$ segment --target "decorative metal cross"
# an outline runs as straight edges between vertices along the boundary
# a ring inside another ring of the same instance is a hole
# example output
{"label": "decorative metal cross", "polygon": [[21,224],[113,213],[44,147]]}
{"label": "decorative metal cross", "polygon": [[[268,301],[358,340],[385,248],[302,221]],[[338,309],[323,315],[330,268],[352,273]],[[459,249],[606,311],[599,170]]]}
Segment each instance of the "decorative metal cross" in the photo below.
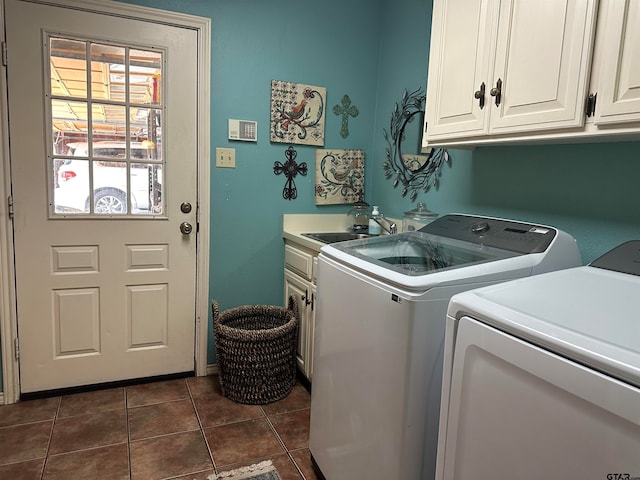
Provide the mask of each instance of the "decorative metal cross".
{"label": "decorative metal cross", "polygon": [[336,115],[342,115],[342,127],[340,133],[341,137],[344,138],[348,137],[349,133],[348,126],[348,122],[349,116],[354,117],[359,116],[359,111],[357,107],[351,105],[351,101],[348,95],[344,95],[341,102],[341,105],[335,105],[333,108],[333,113]]}
{"label": "decorative metal cross", "polygon": [[278,175],[283,173],[287,177],[287,181],[283,190],[283,198],[289,200],[297,199],[297,190],[293,178],[299,174],[306,177],[307,173],[307,166],[306,162],[298,164],[295,161],[297,153],[293,146],[289,146],[285,153],[286,160],[284,164],[278,161],[274,162],[274,173]]}

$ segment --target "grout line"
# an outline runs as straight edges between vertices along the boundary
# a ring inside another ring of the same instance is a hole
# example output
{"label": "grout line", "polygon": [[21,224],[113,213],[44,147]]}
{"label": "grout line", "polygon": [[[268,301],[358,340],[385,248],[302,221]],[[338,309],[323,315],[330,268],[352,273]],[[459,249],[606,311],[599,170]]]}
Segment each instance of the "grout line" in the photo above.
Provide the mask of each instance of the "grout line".
{"label": "grout line", "polygon": [[292,452],[296,452],[301,451],[308,450],[308,447],[304,448],[303,448],[292,450],[287,452],[287,454],[291,460],[299,474],[302,478],[304,480],[307,478],[300,467],[295,460],[292,455]]}
{"label": "grout line", "polygon": [[47,445],[47,447],[42,467],[40,479],[43,480],[47,464],[49,458],[49,454],[51,446],[53,434],[58,417],[61,408],[62,396],[58,396],[58,405],[55,412],[54,416],[52,420],[51,428]]}
{"label": "grout line", "polygon": [[128,470],[128,474],[129,480],[132,478],[132,469],[131,446],[130,430],[129,419],[129,412],[127,392],[127,388],[125,386],[122,390],[124,398],[123,397],[124,403],[125,413],[127,441],[127,452]]}
{"label": "grout line", "polygon": [[[281,437],[278,433],[274,425],[262,406],[260,408],[265,416],[266,419],[271,429],[280,443],[284,450],[286,455],[303,480],[306,478],[299,467],[294,459],[291,454],[291,451],[287,447]],[[274,416],[280,414],[273,414]],[[297,409],[292,411],[298,411]],[[287,412],[281,412],[284,413],[289,413]]]}
{"label": "grout line", "polygon": [[280,443],[284,450],[284,451],[288,453],[288,450],[284,442],[281,437],[278,433],[275,427],[271,421],[271,420],[264,410],[264,409],[261,405],[259,406],[262,412],[265,417],[270,428]]}
{"label": "grout line", "polygon": [[151,436],[137,439],[132,439],[128,441],[129,444],[138,443],[150,440],[167,437],[175,435],[183,434],[193,432],[198,432],[203,433],[202,429],[198,427],[190,430],[174,431],[176,432],[165,433]]}
{"label": "grout line", "polygon": [[204,431],[204,427],[201,420],[198,410],[196,406],[194,396],[188,381],[185,380],[190,400],[198,423],[199,429],[205,443],[212,465],[214,473],[218,473],[218,469],[215,461],[213,455],[212,450],[206,435]]}

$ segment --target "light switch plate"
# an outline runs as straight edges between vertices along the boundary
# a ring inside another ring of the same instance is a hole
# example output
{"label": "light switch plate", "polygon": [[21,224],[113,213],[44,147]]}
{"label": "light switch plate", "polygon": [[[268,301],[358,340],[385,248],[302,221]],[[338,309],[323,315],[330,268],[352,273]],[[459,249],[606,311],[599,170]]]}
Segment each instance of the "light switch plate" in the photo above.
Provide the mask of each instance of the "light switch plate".
{"label": "light switch plate", "polygon": [[235,168],[235,148],[216,148],[216,167],[225,168]]}

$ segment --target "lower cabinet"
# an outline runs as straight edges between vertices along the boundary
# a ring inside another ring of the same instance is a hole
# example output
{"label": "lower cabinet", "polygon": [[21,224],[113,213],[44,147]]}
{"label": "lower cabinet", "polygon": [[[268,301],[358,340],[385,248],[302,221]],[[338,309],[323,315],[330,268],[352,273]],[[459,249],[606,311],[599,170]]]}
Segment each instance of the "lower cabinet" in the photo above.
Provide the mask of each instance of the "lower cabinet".
{"label": "lower cabinet", "polygon": [[288,300],[291,295],[297,300],[299,311],[299,331],[297,351],[297,364],[299,369],[310,382],[312,378],[313,364],[313,344],[315,313],[314,308],[316,293],[315,273],[317,265],[317,253],[310,250],[287,244],[285,248],[284,293],[284,305],[287,305]]}
{"label": "lower cabinet", "polygon": [[315,285],[290,271],[285,270],[285,302],[291,296],[297,299],[299,310],[299,332],[297,352],[297,360],[298,368],[310,381],[312,374],[313,339],[314,313]]}

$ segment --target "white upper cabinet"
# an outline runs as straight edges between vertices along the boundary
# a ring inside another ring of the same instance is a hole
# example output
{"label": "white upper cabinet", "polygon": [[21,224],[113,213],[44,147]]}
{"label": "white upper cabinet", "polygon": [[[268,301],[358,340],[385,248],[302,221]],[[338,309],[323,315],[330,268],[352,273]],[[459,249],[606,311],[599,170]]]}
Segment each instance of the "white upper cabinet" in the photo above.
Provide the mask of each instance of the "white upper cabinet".
{"label": "white upper cabinet", "polygon": [[581,126],[584,121],[584,101],[588,85],[588,75],[595,28],[596,11],[595,0],[501,0],[497,30],[496,58],[491,81],[493,81],[491,95],[500,93],[500,102],[497,96],[491,98],[486,114],[489,118],[489,134],[538,130],[545,130]]}
{"label": "white upper cabinet", "polygon": [[599,27],[599,45],[601,49],[599,79],[598,85],[594,87],[594,94],[597,92],[594,123],[598,125],[627,122],[637,122],[640,117],[640,0],[614,0],[601,4],[601,15],[602,21]]}
{"label": "white upper cabinet", "polygon": [[[496,22],[498,2],[491,0],[470,1],[466,0],[434,0],[433,15],[426,108],[427,135],[429,139],[448,138],[486,134],[488,130],[488,97],[492,82],[490,70],[494,61],[495,37],[492,33]],[[484,106],[474,97],[474,92],[483,90]]]}
{"label": "white upper cabinet", "polygon": [[[593,135],[637,135],[640,131],[640,0],[434,0],[426,107],[424,145],[470,145],[504,142],[551,141],[572,138],[594,139]],[[596,97],[596,110],[587,115],[585,109],[589,93]]]}

